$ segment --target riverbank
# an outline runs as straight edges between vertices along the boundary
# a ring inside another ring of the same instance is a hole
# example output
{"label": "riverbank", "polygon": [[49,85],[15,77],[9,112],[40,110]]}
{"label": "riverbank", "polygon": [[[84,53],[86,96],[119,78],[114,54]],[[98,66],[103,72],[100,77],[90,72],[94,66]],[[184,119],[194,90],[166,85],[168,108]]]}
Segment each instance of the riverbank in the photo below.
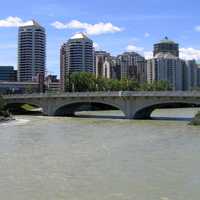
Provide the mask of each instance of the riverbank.
{"label": "riverbank", "polygon": [[200,111],[199,111],[192,120],[189,124],[190,125],[196,126],[200,126]]}
{"label": "riverbank", "polygon": [[8,117],[0,116],[0,123],[5,122],[11,121],[15,120],[12,116]]}

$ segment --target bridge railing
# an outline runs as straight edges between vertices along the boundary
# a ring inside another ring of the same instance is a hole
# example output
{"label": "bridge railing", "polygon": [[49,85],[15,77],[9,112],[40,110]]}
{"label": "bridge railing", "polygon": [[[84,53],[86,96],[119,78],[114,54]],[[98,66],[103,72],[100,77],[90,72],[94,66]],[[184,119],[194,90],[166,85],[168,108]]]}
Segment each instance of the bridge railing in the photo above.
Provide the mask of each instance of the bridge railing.
{"label": "bridge railing", "polygon": [[114,92],[86,92],[66,93],[41,93],[25,94],[5,95],[2,96],[5,98],[41,98],[60,97],[132,97],[139,97],[143,96],[156,97],[200,97],[200,91],[155,91],[143,91],[139,92],[139,91],[134,92],[130,91],[118,91]]}

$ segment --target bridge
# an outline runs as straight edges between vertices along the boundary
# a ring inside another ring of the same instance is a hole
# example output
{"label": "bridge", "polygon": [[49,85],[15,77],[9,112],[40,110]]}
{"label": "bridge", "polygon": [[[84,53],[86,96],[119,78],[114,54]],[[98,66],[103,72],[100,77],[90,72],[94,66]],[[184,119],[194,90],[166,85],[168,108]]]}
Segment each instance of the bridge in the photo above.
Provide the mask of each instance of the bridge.
{"label": "bridge", "polygon": [[151,114],[155,109],[162,108],[172,108],[189,107],[200,106],[200,92],[196,91],[192,92],[142,92],[96,92],[74,93],[43,94],[35,94],[13,95],[5,95],[2,97],[6,100],[7,109],[25,104],[33,105],[43,109],[42,110],[43,114],[49,116],[68,116],[72,115],[77,111],[83,110],[89,107],[85,105],[92,105],[96,107],[105,107],[105,106],[118,109],[122,111],[127,119],[143,119],[150,118]]}

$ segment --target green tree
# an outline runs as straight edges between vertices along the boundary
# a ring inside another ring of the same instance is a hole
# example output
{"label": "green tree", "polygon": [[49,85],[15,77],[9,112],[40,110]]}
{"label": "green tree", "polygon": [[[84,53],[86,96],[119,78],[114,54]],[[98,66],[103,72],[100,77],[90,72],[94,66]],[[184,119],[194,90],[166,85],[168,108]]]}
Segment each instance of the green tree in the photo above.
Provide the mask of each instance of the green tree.
{"label": "green tree", "polygon": [[118,80],[109,79],[107,80],[108,84],[109,88],[108,86],[109,90],[110,91],[120,91],[120,86],[121,88],[120,83]]}
{"label": "green tree", "polygon": [[125,79],[119,80],[108,79],[101,77],[96,78],[95,74],[84,72],[78,72],[71,74],[67,79],[69,88],[67,88],[68,91],[77,92],[82,92],[103,91],[167,91],[172,89],[167,81],[154,81],[153,83],[149,83],[145,82],[146,83],[140,84],[134,80]]}
{"label": "green tree", "polygon": [[170,84],[166,81],[155,81],[152,83],[148,83],[146,82],[140,85],[140,90],[143,91],[167,91],[171,90]]}
{"label": "green tree", "polygon": [[72,88],[71,90],[75,92],[80,92],[95,91],[96,89],[96,77],[91,73],[83,72],[79,72],[81,73],[75,73],[71,74],[70,79],[70,84]]}
{"label": "green tree", "polygon": [[137,81],[133,80],[129,80],[128,83],[128,90],[131,91],[138,91],[140,87],[140,85]]}
{"label": "green tree", "polygon": [[120,90],[123,91],[127,91],[128,90],[128,86],[129,82],[128,84],[128,79],[124,79],[120,80]]}
{"label": "green tree", "polygon": [[155,91],[167,91],[171,89],[171,88],[168,82],[166,81],[161,81],[163,80],[159,81],[153,83],[153,87]]}

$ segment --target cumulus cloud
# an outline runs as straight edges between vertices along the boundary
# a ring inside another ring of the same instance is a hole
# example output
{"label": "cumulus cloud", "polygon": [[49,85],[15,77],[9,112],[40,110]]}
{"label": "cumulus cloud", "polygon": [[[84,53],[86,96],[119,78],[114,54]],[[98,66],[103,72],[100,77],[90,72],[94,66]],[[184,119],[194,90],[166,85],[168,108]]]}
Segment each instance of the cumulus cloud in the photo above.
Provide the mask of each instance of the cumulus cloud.
{"label": "cumulus cloud", "polygon": [[21,26],[30,25],[32,24],[32,21],[23,21],[21,18],[17,17],[9,16],[8,18],[4,19],[0,19],[0,27],[17,27]]}
{"label": "cumulus cloud", "polygon": [[182,59],[189,60],[194,60],[192,59],[196,60],[200,60],[200,49],[188,48],[180,48],[180,56]]}
{"label": "cumulus cloud", "polygon": [[84,23],[77,20],[72,20],[72,21],[68,23],[64,23],[57,21],[51,24],[51,25],[57,29],[81,29],[85,31],[88,35],[99,35],[108,33],[112,33],[121,32],[122,30],[122,28],[115,26],[111,23],[102,23],[102,22],[95,24]]}
{"label": "cumulus cloud", "polygon": [[153,52],[151,51],[144,51],[146,50],[142,47],[140,47],[133,45],[129,45],[126,47],[126,51],[131,52],[137,52],[143,56],[147,59],[149,59],[153,58]]}
{"label": "cumulus cloud", "polygon": [[[180,58],[186,60],[199,60],[200,62],[200,49],[190,48],[180,48]],[[143,51],[142,53],[146,59],[150,59],[153,58],[153,52],[151,51]]]}
{"label": "cumulus cloud", "polygon": [[135,46],[136,45],[128,45],[126,48],[127,51],[129,52],[133,51],[140,52],[144,50],[144,48]]}
{"label": "cumulus cloud", "polygon": [[[195,60],[200,61],[200,49],[196,49],[191,47],[189,48],[182,48],[178,49],[180,50],[180,58],[186,60]],[[126,50],[129,52],[137,52],[142,55],[147,59],[149,59],[153,58],[153,52],[151,51],[146,51],[145,48],[136,46],[131,44],[126,47]]]}
{"label": "cumulus cloud", "polygon": [[143,54],[146,59],[150,59],[153,58],[153,52],[151,51],[144,51]]}
{"label": "cumulus cloud", "polygon": [[101,49],[99,44],[95,42],[94,41],[93,45],[95,49],[96,50],[100,50]]}
{"label": "cumulus cloud", "polygon": [[195,27],[195,31],[200,32],[200,25]]}

